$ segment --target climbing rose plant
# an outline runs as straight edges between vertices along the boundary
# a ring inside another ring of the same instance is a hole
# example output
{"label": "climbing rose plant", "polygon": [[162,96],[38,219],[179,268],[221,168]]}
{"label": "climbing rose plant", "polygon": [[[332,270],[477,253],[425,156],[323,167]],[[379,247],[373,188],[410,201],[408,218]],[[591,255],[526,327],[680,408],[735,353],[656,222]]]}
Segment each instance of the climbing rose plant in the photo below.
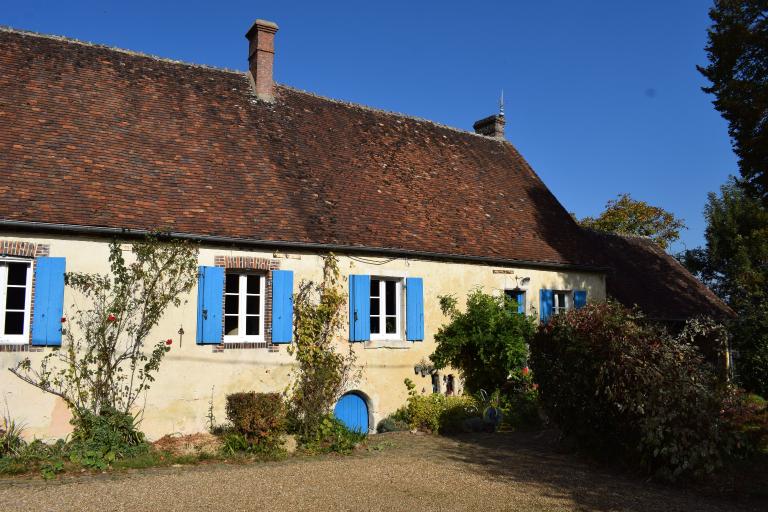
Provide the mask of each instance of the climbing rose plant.
{"label": "climbing rose plant", "polygon": [[332,254],[324,258],[323,282],[319,283],[311,281],[301,281],[294,303],[294,343],[288,347],[288,352],[296,357],[297,367],[290,390],[290,413],[299,437],[306,441],[317,436],[325,418],[345,390],[360,377],[360,370],[355,368],[356,358],[351,346],[347,354],[338,353],[334,345],[343,324],[342,312],[347,299],[339,284],[340,278],[337,258]]}
{"label": "climbing rose plant", "polygon": [[114,410],[127,414],[131,413],[139,397],[150,388],[164,356],[172,343],[171,339],[157,341],[151,348],[147,347],[150,335],[168,307],[181,305],[183,296],[193,288],[197,275],[197,248],[187,242],[162,240],[153,235],[132,245],[130,262],[126,261],[121,242],[110,243],[109,255],[110,271],[108,275],[71,272],[65,274],[65,284],[74,291],[75,300],[62,323],[65,339],[65,346],[46,355],[36,368],[28,357],[9,370],[24,381],[48,393],[61,397],[67,404],[76,420]]}

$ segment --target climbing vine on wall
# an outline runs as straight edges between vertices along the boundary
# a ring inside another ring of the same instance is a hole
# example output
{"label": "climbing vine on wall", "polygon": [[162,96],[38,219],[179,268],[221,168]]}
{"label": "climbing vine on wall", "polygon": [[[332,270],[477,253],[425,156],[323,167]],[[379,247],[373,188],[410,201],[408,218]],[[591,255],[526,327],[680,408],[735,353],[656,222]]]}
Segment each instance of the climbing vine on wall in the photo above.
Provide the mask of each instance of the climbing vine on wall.
{"label": "climbing vine on wall", "polygon": [[351,346],[347,354],[337,351],[336,340],[343,325],[343,309],[346,303],[346,297],[340,284],[340,275],[337,258],[332,254],[324,258],[323,282],[301,281],[294,303],[294,343],[287,349],[296,359],[298,365],[289,392],[290,396],[291,418],[300,437],[307,440],[316,436],[323,421],[343,392],[360,377],[360,371],[356,366],[356,358]]}

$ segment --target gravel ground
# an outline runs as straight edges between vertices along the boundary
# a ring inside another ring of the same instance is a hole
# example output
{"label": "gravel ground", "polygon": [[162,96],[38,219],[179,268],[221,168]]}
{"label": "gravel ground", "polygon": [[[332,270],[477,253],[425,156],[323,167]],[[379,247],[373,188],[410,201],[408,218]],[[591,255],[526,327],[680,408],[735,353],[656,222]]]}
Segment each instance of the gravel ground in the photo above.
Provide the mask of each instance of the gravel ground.
{"label": "gravel ground", "polygon": [[492,510],[667,511],[699,511],[768,510],[768,503],[726,501],[718,498],[703,498],[690,491],[657,485],[595,469],[570,455],[558,453],[545,434],[512,434],[480,435],[453,439],[399,433],[372,437],[370,445],[382,448],[344,457],[297,458],[279,462],[241,465],[219,463],[188,467],[145,469],[84,476],[67,476],[47,483],[38,477],[0,480],[0,511],[140,511],[361,510],[406,511],[433,510]]}

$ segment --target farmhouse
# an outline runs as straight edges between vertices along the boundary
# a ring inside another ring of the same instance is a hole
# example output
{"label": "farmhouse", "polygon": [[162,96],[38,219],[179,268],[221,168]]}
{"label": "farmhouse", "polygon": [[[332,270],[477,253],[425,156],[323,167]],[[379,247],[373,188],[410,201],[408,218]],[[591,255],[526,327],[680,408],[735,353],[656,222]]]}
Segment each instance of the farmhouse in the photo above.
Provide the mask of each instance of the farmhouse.
{"label": "farmhouse", "polygon": [[434,334],[444,321],[437,298],[451,293],[461,300],[474,288],[514,295],[522,312],[544,320],[554,313],[612,296],[670,319],[725,310],[723,305],[670,257],[648,243],[582,231],[504,135],[504,115],[493,115],[475,123],[473,133],[419,119],[325,98],[273,82],[275,24],[258,20],[247,33],[249,71],[245,73],[177,62],[62,38],[6,29],[0,30],[0,367],[0,398],[37,438],[62,436],[70,430],[66,405],[4,371],[28,356],[35,362],[62,344],[62,318],[74,300],[63,280],[64,271],[106,273],[109,241],[116,236],[128,239],[157,229],[200,242],[198,285],[180,307],[170,310],[155,330],[157,339],[174,338],[173,346],[147,399],[143,428],[152,438],[171,432],[203,431],[210,400],[221,419],[225,394],[239,390],[283,391],[294,363],[286,348],[292,337],[292,296],[300,281],[322,279],[322,256],[335,252],[349,290],[349,315],[339,348],[355,350],[363,375],[341,402],[347,419],[365,430],[406,401],[405,377],[415,380],[418,391],[460,392],[459,375],[417,373],[434,349]]}

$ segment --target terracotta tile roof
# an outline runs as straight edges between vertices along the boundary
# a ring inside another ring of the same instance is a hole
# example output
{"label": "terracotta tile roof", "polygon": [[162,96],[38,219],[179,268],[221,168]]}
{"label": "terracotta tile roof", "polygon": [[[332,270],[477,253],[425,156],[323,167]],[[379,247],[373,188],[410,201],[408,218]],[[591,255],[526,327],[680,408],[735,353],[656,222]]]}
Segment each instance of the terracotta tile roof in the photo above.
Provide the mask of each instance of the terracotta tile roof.
{"label": "terracotta tile roof", "polygon": [[417,119],[332,100],[278,85],[275,104],[261,103],[252,96],[246,74],[180,63],[58,38],[7,30],[0,31],[0,161],[4,175],[0,188],[0,220],[136,229],[161,229],[175,232],[252,240],[393,249],[397,251],[440,254],[582,266],[594,266],[593,251],[570,216],[511,144]]}
{"label": "terracotta tile roof", "polygon": [[606,276],[606,293],[621,303],[630,307],[636,305],[648,316],[655,319],[670,320],[684,320],[691,317],[703,314],[722,319],[732,317],[735,313],[707,287],[657,244],[646,238],[633,236],[624,236],[585,230],[585,233],[593,239],[592,245],[600,250],[604,263],[611,267]]}

